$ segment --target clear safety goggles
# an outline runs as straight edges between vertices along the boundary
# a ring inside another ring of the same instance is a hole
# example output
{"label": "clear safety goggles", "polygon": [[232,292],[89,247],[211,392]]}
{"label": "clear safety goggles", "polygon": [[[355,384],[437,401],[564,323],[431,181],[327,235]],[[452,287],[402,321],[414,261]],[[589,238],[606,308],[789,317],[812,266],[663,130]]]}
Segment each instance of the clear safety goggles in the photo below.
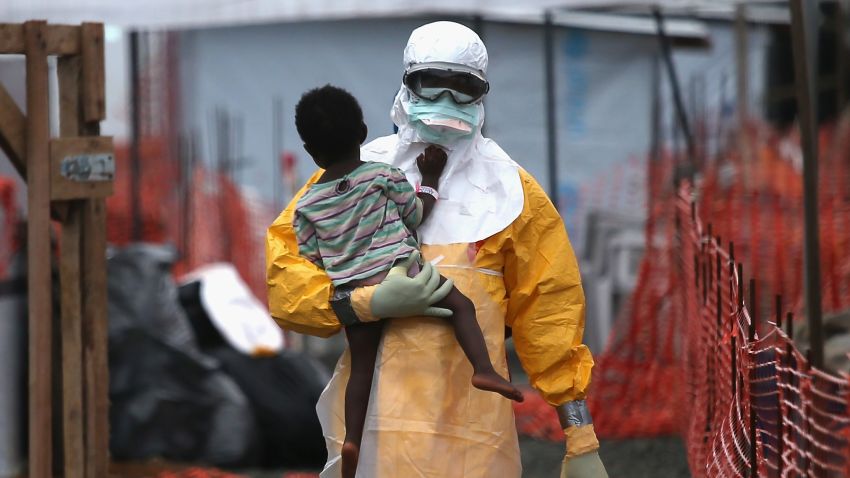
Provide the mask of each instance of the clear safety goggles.
{"label": "clear safety goggles", "polygon": [[403,82],[410,92],[420,98],[431,101],[435,101],[441,96],[447,94],[458,104],[464,105],[479,102],[489,90],[489,84],[479,71],[468,67],[447,63],[432,62],[413,65],[404,73]]}

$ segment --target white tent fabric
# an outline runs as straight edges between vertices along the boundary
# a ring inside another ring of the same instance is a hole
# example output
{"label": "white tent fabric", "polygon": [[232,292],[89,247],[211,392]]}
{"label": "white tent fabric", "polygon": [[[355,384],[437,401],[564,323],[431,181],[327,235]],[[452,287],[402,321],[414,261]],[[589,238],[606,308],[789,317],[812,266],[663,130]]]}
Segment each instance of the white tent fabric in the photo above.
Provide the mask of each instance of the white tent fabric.
{"label": "white tent fabric", "polygon": [[[429,14],[454,15],[496,15],[505,17],[534,15],[541,16],[545,10],[553,8],[606,8],[657,5],[677,11],[708,9],[715,11],[732,9],[736,0],[521,0],[431,0],[427,2],[408,0],[149,0],[139,1],[117,0],[4,0],[0,5],[0,22],[16,22],[32,19],[45,19],[51,22],[72,23],[84,21],[99,21],[122,26],[156,28],[179,27],[192,27],[345,18],[368,18],[402,16],[419,16]],[[765,2],[765,0],[748,0],[748,4]]]}

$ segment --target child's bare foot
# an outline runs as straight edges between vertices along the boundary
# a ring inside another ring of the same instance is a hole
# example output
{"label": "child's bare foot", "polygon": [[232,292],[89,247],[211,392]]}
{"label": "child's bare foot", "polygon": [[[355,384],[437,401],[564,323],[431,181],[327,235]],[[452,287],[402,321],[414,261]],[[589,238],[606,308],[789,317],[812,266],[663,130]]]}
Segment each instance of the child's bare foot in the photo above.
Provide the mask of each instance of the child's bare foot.
{"label": "child's bare foot", "polygon": [[356,444],[349,442],[345,442],[342,447],[341,454],[341,458],[342,462],[341,466],[342,472],[342,478],[355,478],[358,463],[359,453],[359,448]]}
{"label": "child's bare foot", "polygon": [[483,390],[499,393],[507,398],[521,403],[524,399],[521,391],[508,381],[494,371],[475,374],[472,377],[471,381],[474,387]]}

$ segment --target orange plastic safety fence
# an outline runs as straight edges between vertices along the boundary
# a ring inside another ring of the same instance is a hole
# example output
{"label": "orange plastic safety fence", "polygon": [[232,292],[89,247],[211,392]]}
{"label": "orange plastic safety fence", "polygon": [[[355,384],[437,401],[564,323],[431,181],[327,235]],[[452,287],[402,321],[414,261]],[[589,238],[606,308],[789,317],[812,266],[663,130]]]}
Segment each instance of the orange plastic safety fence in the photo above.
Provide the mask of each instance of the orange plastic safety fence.
{"label": "orange plastic safety fence", "polygon": [[[714,238],[708,237],[697,214],[682,222],[681,258],[684,286],[677,294],[685,305],[686,328],[690,331],[685,341],[688,351],[685,359],[690,399],[686,403],[685,435],[693,476],[720,477],[749,476],[816,477],[845,476],[850,464],[850,378],[838,376],[813,368],[791,339],[773,323],[762,321],[761,327],[751,326],[757,305],[743,299],[741,278],[731,255]],[[679,215],[689,215],[692,206],[690,190],[683,190],[679,198]],[[714,265],[717,274],[713,277],[705,273],[708,265]]]}
{"label": "orange plastic safety fence", "polygon": [[16,199],[15,195],[16,191],[16,185],[12,179],[0,176],[0,280],[7,276],[12,257],[17,248],[16,239],[16,227],[18,220],[18,215]]}
{"label": "orange plastic safety fence", "polygon": [[671,245],[675,237],[674,202],[663,199],[673,195],[671,176],[673,164],[671,157],[661,161],[649,163],[647,204],[649,209],[646,233],[647,249],[639,268],[636,288],[614,328],[605,353],[598,357],[593,376],[593,387],[588,399],[593,412],[596,429],[600,435],[610,438],[623,438],[677,433],[680,428],[680,404],[685,398],[684,389],[678,382],[681,365],[679,360],[682,332],[681,311],[677,310],[678,304],[670,300],[678,285]]}
{"label": "orange plastic safety fence", "polygon": [[[647,253],[641,265],[637,287],[594,371],[594,385],[589,398],[600,437],[630,437],[677,433],[685,437],[692,474],[697,477],[776,476],[850,477],[850,378],[815,369],[787,335],[764,317],[784,317],[775,310],[777,301],[786,310],[801,315],[803,286],[802,185],[798,140],[751,125],[741,133],[748,147],[736,147],[709,163],[694,187],[672,188],[671,160],[650,163]],[[833,312],[850,307],[850,123],[847,118],[821,132],[820,213],[824,310]],[[757,277],[755,291],[743,277]]]}
{"label": "orange plastic safety fence", "polygon": [[[178,276],[206,264],[225,261],[233,263],[252,291],[261,301],[265,300],[264,242],[266,229],[273,219],[273,213],[263,202],[252,199],[235,184],[227,175],[213,171],[193,160],[191,168],[183,164],[182,171],[178,160],[171,155],[163,138],[147,138],[140,143],[141,176],[138,180],[140,191],[139,219],[142,241],[173,244],[181,255],[174,271]],[[133,216],[128,148],[120,146],[116,149],[117,171],[115,182],[115,194],[107,200],[108,217],[107,226],[108,241],[112,244],[123,245],[133,241]]]}

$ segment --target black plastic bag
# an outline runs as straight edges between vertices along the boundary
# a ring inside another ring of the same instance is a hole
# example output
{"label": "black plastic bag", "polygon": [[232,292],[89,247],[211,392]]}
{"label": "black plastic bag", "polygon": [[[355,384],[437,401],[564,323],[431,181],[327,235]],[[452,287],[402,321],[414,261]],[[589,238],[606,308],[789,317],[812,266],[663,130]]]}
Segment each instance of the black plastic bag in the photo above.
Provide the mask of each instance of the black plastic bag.
{"label": "black plastic bag", "polygon": [[180,301],[186,311],[204,353],[216,358],[224,369],[238,384],[252,404],[260,429],[263,444],[262,465],[266,467],[321,468],[327,459],[325,442],[315,408],[319,397],[329,377],[329,373],[317,362],[304,354],[283,350],[274,355],[265,357],[254,357],[238,352],[218,331],[212,323],[200,299],[201,281],[194,281],[180,287]]}
{"label": "black plastic bag", "polygon": [[175,255],[171,248],[151,245],[133,245],[117,252],[108,260],[110,397],[111,451],[115,459],[136,460],[158,457],[180,462],[198,462],[220,466],[253,466],[258,464],[260,452],[257,427],[251,405],[236,383],[221,368],[218,361],[202,353],[195,340],[195,336],[178,299],[177,290],[170,273]]}

